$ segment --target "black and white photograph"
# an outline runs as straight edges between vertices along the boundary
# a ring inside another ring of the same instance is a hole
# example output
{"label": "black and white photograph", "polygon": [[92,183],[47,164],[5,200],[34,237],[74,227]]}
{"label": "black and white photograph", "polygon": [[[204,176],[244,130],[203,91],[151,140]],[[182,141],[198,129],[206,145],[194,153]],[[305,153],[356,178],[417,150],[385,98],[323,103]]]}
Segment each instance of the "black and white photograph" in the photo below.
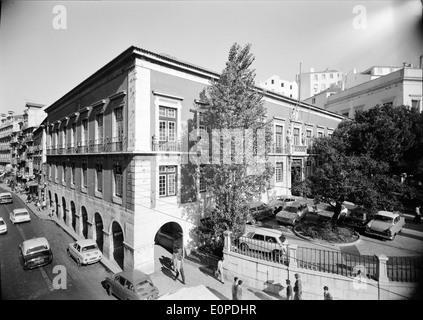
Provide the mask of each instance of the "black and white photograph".
{"label": "black and white photograph", "polygon": [[158,319],[180,316],[187,318],[240,315],[253,318],[264,315],[264,302],[269,310],[302,309],[288,300],[387,301],[423,299],[423,104],[423,0],[340,1],[336,0],[130,1],[0,1],[0,300],[110,300],[152,300],[141,306],[156,313]]}

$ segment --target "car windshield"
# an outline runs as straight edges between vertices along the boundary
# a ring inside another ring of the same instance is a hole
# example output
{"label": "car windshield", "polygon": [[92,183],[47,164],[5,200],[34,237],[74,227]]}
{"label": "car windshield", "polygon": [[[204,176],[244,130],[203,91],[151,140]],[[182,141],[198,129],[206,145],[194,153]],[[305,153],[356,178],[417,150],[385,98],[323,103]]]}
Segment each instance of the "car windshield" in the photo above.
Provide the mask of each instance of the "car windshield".
{"label": "car windshield", "polygon": [[45,245],[40,245],[42,246],[38,246],[31,248],[29,248],[26,252],[26,254],[31,254],[46,250],[48,250],[48,247]]}
{"label": "car windshield", "polygon": [[287,206],[282,210],[293,213],[297,213],[298,209],[298,207],[291,206]]}
{"label": "car windshield", "polygon": [[19,212],[14,215],[16,216],[26,216],[29,214],[26,212]]}
{"label": "car windshield", "polygon": [[145,280],[141,282],[136,285],[136,290],[138,293],[142,292],[142,291],[153,287],[153,284],[147,280]]}
{"label": "car windshield", "polygon": [[82,252],[93,250],[97,250],[98,249],[97,245],[93,244],[93,245],[86,246],[82,248]]}
{"label": "car windshield", "polygon": [[393,222],[393,218],[380,215],[376,215],[374,219],[374,220],[379,221],[388,222],[386,223],[391,223]]}
{"label": "car windshield", "polygon": [[281,242],[282,243],[286,240],[284,236],[282,234],[279,238],[279,239]]}

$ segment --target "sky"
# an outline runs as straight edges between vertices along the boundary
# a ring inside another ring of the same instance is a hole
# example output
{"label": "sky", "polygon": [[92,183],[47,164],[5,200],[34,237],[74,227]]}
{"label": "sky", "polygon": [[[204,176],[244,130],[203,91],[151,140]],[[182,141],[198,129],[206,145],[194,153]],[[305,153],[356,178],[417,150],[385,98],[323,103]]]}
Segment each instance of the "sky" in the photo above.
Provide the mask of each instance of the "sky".
{"label": "sky", "polygon": [[236,42],[242,46],[250,42],[255,60],[251,67],[255,70],[257,82],[266,80],[273,75],[279,75],[282,79],[293,81],[300,70],[306,72],[313,68],[317,71],[335,69],[346,73],[355,68],[359,73],[375,65],[401,66],[405,61],[419,68],[419,57],[423,53],[422,14],[423,0],[393,1],[374,0],[366,1],[317,0],[295,1],[291,0],[257,1],[240,0],[236,1],[140,1],[2,1],[0,26],[0,113],[14,112],[18,114],[23,112],[27,102],[50,105],[132,45],[157,53],[163,53],[219,73],[224,69],[231,45]]}

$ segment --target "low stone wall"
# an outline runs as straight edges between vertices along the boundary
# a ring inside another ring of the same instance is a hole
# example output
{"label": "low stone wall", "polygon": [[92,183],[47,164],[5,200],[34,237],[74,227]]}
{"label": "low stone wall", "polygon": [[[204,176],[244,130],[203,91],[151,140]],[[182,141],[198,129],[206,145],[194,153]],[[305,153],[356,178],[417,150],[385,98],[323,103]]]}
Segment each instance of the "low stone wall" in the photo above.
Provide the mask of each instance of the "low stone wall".
{"label": "low stone wall", "polygon": [[[225,233],[225,247],[224,251],[225,263],[224,271],[225,277],[228,281],[232,281],[235,276],[242,280],[248,286],[277,295],[283,300],[286,296],[286,279],[291,280],[291,285],[294,286],[295,280],[295,273],[300,274],[303,288],[303,299],[308,300],[323,300],[323,287],[328,286],[330,292],[335,300],[389,300],[412,299],[420,299],[416,296],[418,283],[411,283],[391,282],[386,277],[386,261],[384,256],[378,257],[379,263],[378,280],[369,279],[365,279],[360,283],[357,278],[344,276],[299,268],[293,262],[288,266],[247,256],[241,254],[230,250],[230,233]],[[290,252],[290,257],[295,259],[295,253]]]}

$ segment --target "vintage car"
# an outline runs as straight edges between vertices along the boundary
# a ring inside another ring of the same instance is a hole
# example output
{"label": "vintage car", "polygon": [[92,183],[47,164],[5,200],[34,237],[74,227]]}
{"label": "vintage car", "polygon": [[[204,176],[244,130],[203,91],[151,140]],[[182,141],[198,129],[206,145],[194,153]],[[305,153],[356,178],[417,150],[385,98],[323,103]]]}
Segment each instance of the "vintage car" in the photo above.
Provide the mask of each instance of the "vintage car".
{"label": "vintage car", "polygon": [[389,211],[378,211],[377,213],[371,221],[366,224],[365,233],[368,234],[378,236],[385,239],[394,240],[397,234],[399,234],[405,224],[405,218],[398,213]]}
{"label": "vintage car", "polygon": [[102,253],[99,249],[95,241],[91,239],[83,239],[85,240],[80,240],[76,242],[69,244],[67,250],[69,257],[73,258],[77,262],[78,266],[92,264],[100,261],[102,257]]}
{"label": "vintage car", "polygon": [[243,234],[237,241],[237,245],[241,251],[245,251],[252,250],[269,253],[273,254],[274,256],[278,256],[287,252],[288,241],[280,230],[273,229],[259,228],[255,228]]}
{"label": "vintage car", "polygon": [[119,298],[123,300],[153,300],[157,299],[159,292],[157,288],[153,283],[150,277],[146,274],[141,271],[135,269],[131,271],[126,271],[120,272],[108,277],[100,283],[106,290],[109,295],[113,294]]}
{"label": "vintage car", "polygon": [[270,201],[269,200],[268,206],[271,207],[274,213],[275,214],[283,209],[284,206],[297,200],[293,198],[285,196],[278,196]]}
{"label": "vintage car", "polygon": [[247,223],[251,224],[255,224],[256,222],[261,220],[265,218],[268,218],[273,216],[273,210],[269,206],[262,202],[258,201],[256,202],[251,202],[248,204],[249,208],[249,211],[247,215]]}
{"label": "vintage car", "polygon": [[341,223],[346,226],[352,228],[360,233],[365,231],[365,228],[370,219],[371,215],[368,211],[361,207],[357,207],[348,211],[341,219]]}
{"label": "vintage car", "polygon": [[53,259],[53,254],[49,243],[45,237],[38,237],[40,238],[35,238],[24,241],[23,243],[19,245],[19,258],[22,266],[25,271],[31,269],[43,266],[51,263]]}
{"label": "vintage car", "polygon": [[7,226],[4,220],[0,217],[0,234],[6,234],[7,232]]}
{"label": "vintage car", "polygon": [[13,224],[25,222],[29,222],[31,220],[30,215],[27,209],[23,208],[19,208],[12,211],[11,211],[9,216],[10,220]]}
{"label": "vintage car", "polygon": [[294,201],[294,202],[289,203],[280,211],[276,214],[276,219],[278,223],[284,224],[295,225],[302,220],[306,216],[309,211],[307,203],[303,203],[298,201]]}
{"label": "vintage car", "polygon": [[0,204],[14,203],[13,202],[13,198],[11,194],[12,193],[6,192],[2,192],[4,193],[0,193]]}

